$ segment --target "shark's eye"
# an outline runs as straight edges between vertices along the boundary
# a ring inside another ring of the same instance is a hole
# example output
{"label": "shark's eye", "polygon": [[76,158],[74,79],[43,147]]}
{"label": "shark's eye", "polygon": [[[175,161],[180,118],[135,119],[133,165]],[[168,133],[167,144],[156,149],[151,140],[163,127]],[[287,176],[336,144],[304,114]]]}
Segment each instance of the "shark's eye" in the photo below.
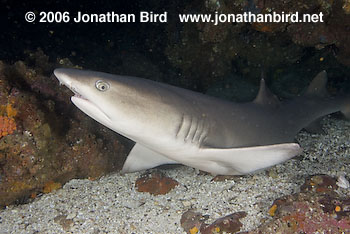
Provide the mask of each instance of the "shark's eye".
{"label": "shark's eye", "polygon": [[98,80],[97,82],[96,80],[95,87],[100,91],[106,91],[108,90],[110,86],[109,83],[106,82],[102,80]]}

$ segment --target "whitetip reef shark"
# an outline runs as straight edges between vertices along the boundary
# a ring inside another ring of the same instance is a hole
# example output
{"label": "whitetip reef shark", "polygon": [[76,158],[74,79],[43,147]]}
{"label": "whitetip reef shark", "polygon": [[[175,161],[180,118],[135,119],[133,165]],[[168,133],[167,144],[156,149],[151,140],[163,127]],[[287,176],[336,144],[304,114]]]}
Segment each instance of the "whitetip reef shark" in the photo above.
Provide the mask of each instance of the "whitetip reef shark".
{"label": "whitetip reef shark", "polygon": [[151,168],[164,164],[182,164],[218,175],[240,175],[257,171],[285,161],[301,153],[301,147],[293,141],[295,136],[302,128],[317,129],[315,123],[321,116],[340,111],[350,118],[350,97],[340,97],[332,98],[328,96],[325,86],[327,82],[327,75],[324,70],[316,76],[302,96],[282,102],[267,89],[264,79],[261,79],[260,89],[254,101],[247,103],[234,103],[181,88],[141,78],[115,75],[99,72],[74,69],[59,68],[54,70],[54,74],[61,84],[65,85],[76,94],[70,99],[78,108],[97,121],[118,133],[136,142],[125,162],[121,172],[133,172]]}

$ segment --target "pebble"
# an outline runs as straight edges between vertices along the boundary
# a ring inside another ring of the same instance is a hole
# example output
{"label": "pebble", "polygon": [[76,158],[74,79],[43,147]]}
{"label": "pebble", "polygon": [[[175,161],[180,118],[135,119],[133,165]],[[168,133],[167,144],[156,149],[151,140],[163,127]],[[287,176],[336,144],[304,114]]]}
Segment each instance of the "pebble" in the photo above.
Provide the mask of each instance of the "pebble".
{"label": "pebble", "polygon": [[71,213],[67,215],[66,219],[72,219],[76,217],[78,215],[75,213]]}
{"label": "pebble", "polygon": [[350,188],[350,184],[348,180],[346,179],[344,175],[340,175],[338,178],[338,180],[336,184],[340,187],[345,189],[349,189]]}
{"label": "pebble", "polygon": [[185,207],[187,207],[191,206],[191,202],[189,201],[184,201],[182,202]]}

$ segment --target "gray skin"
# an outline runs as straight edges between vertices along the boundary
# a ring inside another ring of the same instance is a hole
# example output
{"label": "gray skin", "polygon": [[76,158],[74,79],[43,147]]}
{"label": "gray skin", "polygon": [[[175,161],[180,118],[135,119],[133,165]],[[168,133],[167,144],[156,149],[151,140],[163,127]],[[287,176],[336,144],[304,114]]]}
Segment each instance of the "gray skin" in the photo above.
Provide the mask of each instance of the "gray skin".
{"label": "gray skin", "polygon": [[[196,145],[199,149],[212,148],[222,149],[261,146],[293,142],[296,134],[303,128],[325,115],[339,111],[348,113],[350,104],[349,98],[329,98],[325,93],[326,73],[322,72],[315,78],[304,96],[301,96],[289,101],[281,102],[266,88],[264,80],[262,80],[259,94],[253,102],[247,103],[234,103],[181,88],[141,78],[113,75],[105,73],[72,69],[56,69],[54,73],[59,81],[78,94],[71,100],[84,112],[104,125],[136,142],[142,142],[142,145],[152,149],[159,147],[167,147],[169,142],[177,142],[179,147],[186,142]],[[101,92],[95,88],[97,80],[105,82],[110,86],[108,90]],[[88,103],[98,107],[94,110],[78,103],[88,98]],[[158,149],[159,153],[175,150],[169,146],[166,150]]]}

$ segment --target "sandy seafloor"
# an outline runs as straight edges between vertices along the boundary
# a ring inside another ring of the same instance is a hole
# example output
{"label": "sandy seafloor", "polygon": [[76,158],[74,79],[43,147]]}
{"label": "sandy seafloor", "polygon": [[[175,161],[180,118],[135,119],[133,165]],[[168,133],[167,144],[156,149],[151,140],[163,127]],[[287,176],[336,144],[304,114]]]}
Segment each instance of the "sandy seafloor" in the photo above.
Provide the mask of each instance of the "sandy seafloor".
{"label": "sandy seafloor", "polygon": [[[181,215],[190,208],[210,216],[209,223],[220,217],[239,211],[245,211],[249,214],[241,221],[245,224],[241,230],[250,230],[257,227],[263,218],[272,219],[268,215],[268,209],[276,198],[299,191],[299,187],[303,183],[306,176],[321,173],[336,176],[343,174],[349,180],[350,172],[350,122],[327,117],[323,122],[327,135],[320,135],[301,132],[297,138],[304,150],[303,158],[293,159],[264,171],[252,175],[238,176],[231,180],[219,182],[211,182],[213,176],[200,173],[195,169],[183,166],[168,170],[162,170],[166,175],[178,181],[179,185],[166,195],[153,196],[147,193],[141,193],[136,191],[134,184],[137,178],[144,172],[122,175],[118,173],[106,176],[96,181],[84,180],[73,180],[64,185],[63,189],[39,197],[33,203],[16,206],[11,206],[0,212],[0,233],[135,233],[185,233],[180,224]],[[340,193],[350,195],[350,190],[339,188]],[[61,217],[72,220],[62,225]]]}

